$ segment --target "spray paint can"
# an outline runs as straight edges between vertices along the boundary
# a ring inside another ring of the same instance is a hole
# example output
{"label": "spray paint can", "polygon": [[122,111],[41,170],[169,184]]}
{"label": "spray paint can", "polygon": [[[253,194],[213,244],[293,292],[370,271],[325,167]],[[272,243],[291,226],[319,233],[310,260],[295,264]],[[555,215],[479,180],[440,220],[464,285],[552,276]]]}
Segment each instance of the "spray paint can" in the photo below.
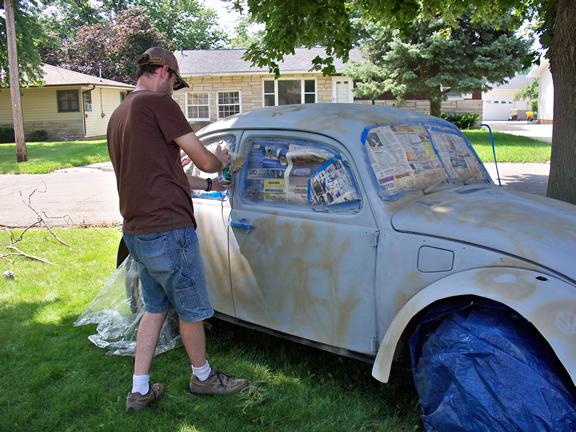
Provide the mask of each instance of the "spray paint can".
{"label": "spray paint can", "polygon": [[218,180],[219,184],[223,186],[227,186],[231,184],[232,182],[232,177],[230,171],[230,165],[226,165],[223,170],[218,173]]}

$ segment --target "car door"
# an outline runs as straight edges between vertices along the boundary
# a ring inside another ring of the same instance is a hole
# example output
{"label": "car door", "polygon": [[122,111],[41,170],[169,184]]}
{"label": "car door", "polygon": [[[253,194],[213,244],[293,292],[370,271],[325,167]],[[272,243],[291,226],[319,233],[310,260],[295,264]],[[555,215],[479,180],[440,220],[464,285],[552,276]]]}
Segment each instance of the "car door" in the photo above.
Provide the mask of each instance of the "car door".
{"label": "car door", "polygon": [[373,353],[376,334],[374,279],[375,275],[377,227],[349,154],[341,144],[322,136],[295,132],[246,131],[243,135],[239,153],[246,160],[243,169],[237,174],[229,229],[230,267],[236,315],[239,319],[291,335],[339,348],[365,353]]}

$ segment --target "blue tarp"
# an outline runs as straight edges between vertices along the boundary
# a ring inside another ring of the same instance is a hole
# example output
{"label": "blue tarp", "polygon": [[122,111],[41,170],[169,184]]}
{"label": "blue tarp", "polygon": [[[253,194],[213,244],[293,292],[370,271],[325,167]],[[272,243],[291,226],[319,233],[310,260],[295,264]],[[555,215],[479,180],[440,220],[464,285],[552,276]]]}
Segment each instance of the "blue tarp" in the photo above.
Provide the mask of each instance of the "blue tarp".
{"label": "blue tarp", "polygon": [[576,412],[574,386],[548,346],[535,334],[533,326],[510,310],[471,306],[471,302],[454,307],[451,312],[435,310],[426,315],[410,340],[413,372],[423,414],[422,419],[428,431],[522,431],[576,431]]}

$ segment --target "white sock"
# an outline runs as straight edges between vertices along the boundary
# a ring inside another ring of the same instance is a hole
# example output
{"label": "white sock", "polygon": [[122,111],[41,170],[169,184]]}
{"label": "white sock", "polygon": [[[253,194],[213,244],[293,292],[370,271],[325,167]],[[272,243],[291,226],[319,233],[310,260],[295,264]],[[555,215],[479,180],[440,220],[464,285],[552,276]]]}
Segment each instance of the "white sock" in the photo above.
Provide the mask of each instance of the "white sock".
{"label": "white sock", "polygon": [[197,368],[193,366],[192,367],[193,374],[201,381],[205,381],[209,376],[211,372],[211,368],[208,362],[208,360],[205,365],[203,367]]}
{"label": "white sock", "polygon": [[133,375],[133,382],[132,393],[136,393],[137,392],[143,395],[147,394],[149,391],[149,384],[150,378],[149,374],[145,375]]}

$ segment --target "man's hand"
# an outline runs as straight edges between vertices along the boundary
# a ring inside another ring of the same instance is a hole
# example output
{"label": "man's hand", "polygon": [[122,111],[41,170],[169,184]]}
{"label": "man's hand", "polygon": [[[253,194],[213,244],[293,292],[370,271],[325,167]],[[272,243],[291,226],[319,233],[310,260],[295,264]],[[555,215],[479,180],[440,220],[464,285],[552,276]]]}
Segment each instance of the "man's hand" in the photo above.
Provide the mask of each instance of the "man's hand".
{"label": "man's hand", "polygon": [[218,145],[215,151],[215,155],[224,165],[224,167],[228,165],[232,162],[231,156],[226,148],[222,149],[220,145]]}
{"label": "man's hand", "polygon": [[215,191],[222,192],[228,190],[233,184],[233,182],[225,186],[219,184],[218,178],[214,178],[213,180],[212,178],[212,190]]}

